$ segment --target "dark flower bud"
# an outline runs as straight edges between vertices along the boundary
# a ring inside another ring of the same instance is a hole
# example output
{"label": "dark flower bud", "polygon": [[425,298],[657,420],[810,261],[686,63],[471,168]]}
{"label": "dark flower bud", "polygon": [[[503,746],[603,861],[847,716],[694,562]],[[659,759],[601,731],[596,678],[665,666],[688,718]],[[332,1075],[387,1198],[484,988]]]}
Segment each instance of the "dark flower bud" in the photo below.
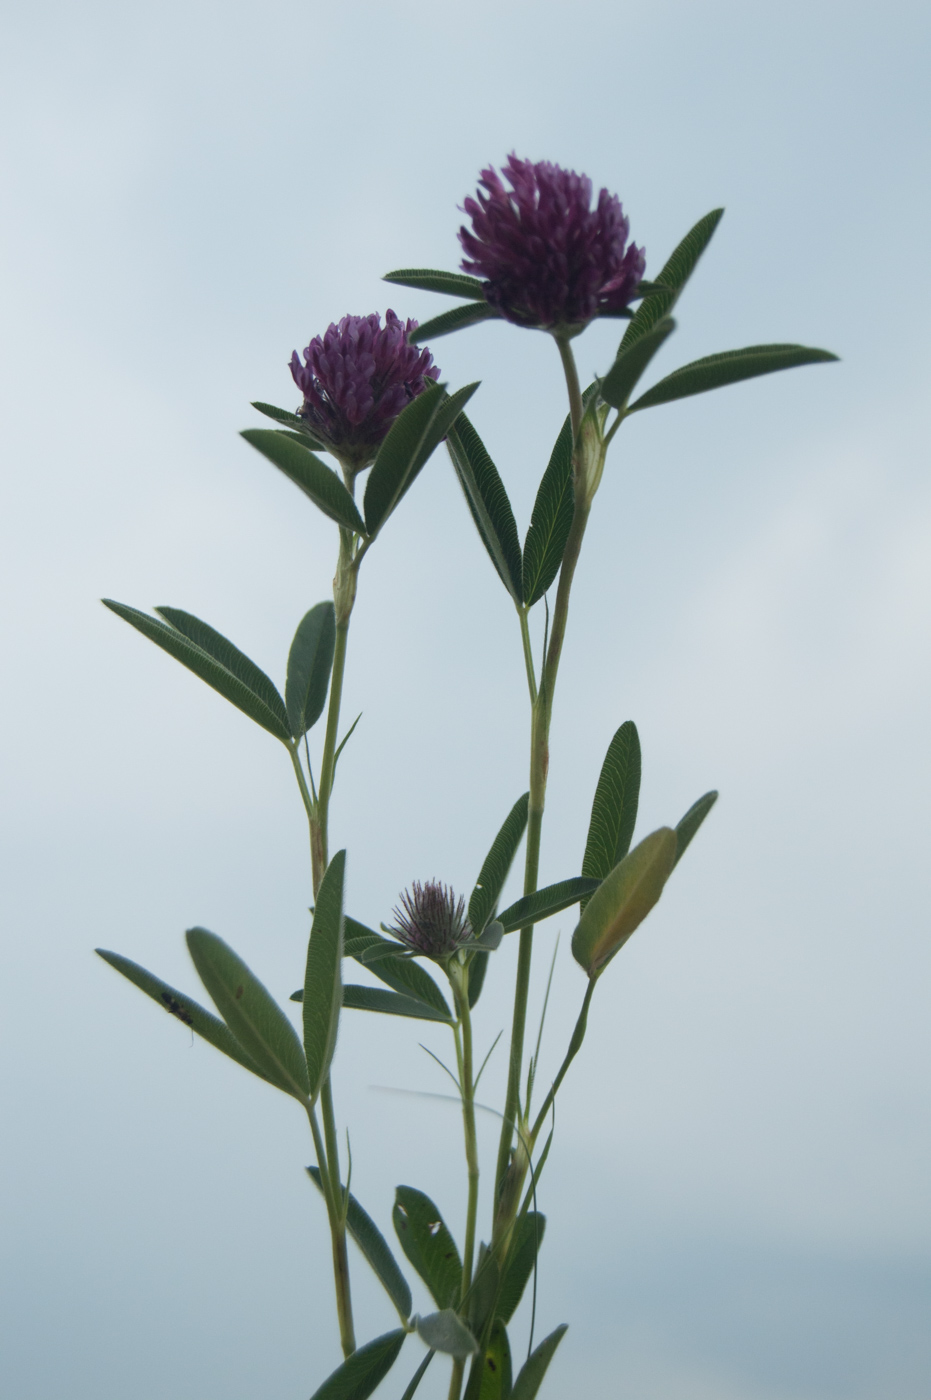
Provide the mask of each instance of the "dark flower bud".
{"label": "dark flower bud", "polygon": [[466,915],[465,902],[461,896],[457,898],[452,889],[436,881],[430,881],[423,885],[416,881],[400,897],[400,906],[393,911],[396,922],[388,931],[415,951],[437,960],[444,960],[472,938],[472,930]]}
{"label": "dark flower bud", "polygon": [[377,312],[365,317],[346,315],[338,324],[332,322],[323,336],[315,337],[303,352],[304,364],[295,350],[289,363],[294,380],[304,397],[299,413],[316,437],[353,473],[370,464],[396,416],[440,374],[428,350],[408,344],[408,336],[417,326],[417,320],[403,321],[389,308],[383,329]]}
{"label": "dark flower bud", "polygon": [[461,267],[484,281],[486,298],[506,319],[523,326],[576,334],[597,315],[621,311],[631,300],[645,269],[644,251],[632,243],[628,248],[629,223],[616,196],[601,188],[595,208],[591,209],[592,185],[589,178],[547,162],[523,161],[512,154],[502,171],[512,188],[508,192],[493,167],[483,170],[476,198],[466,198],[463,208],[472,221],[472,231],[462,226],[458,237],[467,256]]}

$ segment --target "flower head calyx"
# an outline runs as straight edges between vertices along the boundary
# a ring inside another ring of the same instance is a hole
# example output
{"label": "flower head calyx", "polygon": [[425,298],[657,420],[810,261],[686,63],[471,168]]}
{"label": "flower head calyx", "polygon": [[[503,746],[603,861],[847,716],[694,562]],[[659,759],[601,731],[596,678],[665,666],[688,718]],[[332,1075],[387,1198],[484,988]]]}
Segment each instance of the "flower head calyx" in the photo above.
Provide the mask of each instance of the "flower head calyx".
{"label": "flower head calyx", "polygon": [[388,931],[416,952],[439,961],[444,961],[472,938],[472,930],[467,917],[464,898],[455,896],[453,890],[437,881],[428,881],[425,885],[415,881],[400,897],[400,906],[393,909],[395,923]]}

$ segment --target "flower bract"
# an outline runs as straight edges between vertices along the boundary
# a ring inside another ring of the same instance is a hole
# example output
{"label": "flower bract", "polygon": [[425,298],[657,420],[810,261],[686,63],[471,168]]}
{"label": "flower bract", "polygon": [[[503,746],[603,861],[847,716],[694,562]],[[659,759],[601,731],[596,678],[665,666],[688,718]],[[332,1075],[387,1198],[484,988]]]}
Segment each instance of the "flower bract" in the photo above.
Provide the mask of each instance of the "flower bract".
{"label": "flower bract", "polygon": [[548,162],[530,162],[511,155],[501,171],[511,187],[509,191],[494,168],[483,169],[476,198],[466,198],[463,208],[472,221],[472,229],[461,227],[459,237],[466,256],[461,268],[483,280],[486,298],[507,320],[522,325],[574,335],[597,315],[618,313],[631,301],[645,268],[644,250],[628,243],[629,222],[617,197],[602,187],[593,209],[591,179]]}
{"label": "flower bract", "polygon": [[295,350],[289,363],[294,380],[304,396],[299,413],[315,436],[351,471],[357,471],[372,462],[380,445],[400,411],[440,375],[429,350],[408,344],[408,337],[418,324],[416,320],[403,321],[389,308],[383,328],[378,313],[367,316],[345,315],[339,323],[331,323],[324,335],[315,337],[303,352],[303,363]]}

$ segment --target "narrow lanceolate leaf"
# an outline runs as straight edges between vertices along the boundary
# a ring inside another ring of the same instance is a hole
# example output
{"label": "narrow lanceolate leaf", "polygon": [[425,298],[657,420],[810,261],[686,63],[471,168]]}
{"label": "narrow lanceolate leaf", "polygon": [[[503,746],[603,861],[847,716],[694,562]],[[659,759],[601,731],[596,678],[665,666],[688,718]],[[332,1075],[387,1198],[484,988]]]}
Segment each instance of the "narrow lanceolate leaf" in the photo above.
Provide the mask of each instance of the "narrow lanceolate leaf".
{"label": "narrow lanceolate leaf", "polygon": [[454,1306],[458,1299],[462,1275],[462,1266],[456,1245],[438,1209],[428,1196],[413,1187],[399,1186],[396,1190],[396,1200],[393,1210],[393,1223],[404,1253],[427,1287],[439,1308]]}
{"label": "narrow lanceolate leaf", "polygon": [[400,1400],[412,1400],[427,1369],[435,1354],[431,1348],[426,1354],[414,1374],[403,1394]]}
{"label": "narrow lanceolate leaf", "polygon": [[481,994],[485,979],[489,957],[489,953],[480,951],[474,954],[469,964],[469,979],[468,998],[470,1009],[475,1006]]}
{"label": "narrow lanceolate leaf", "polygon": [[522,571],[521,550],[514,515],[502,481],[479,436],[465,414],[461,414],[455,426],[447,435],[447,448],[478,532],[504,585],[518,605],[521,601],[521,575]]}
{"label": "narrow lanceolate leaf", "polygon": [[414,960],[397,956],[397,945],[348,917],[344,921],[344,953],[366,967],[396,992],[421,1001],[438,1013],[441,1020],[452,1021],[451,1012],[443,993],[425,969]]}
{"label": "narrow lanceolate leaf", "polygon": [[512,1367],[510,1347],[505,1325],[498,1319],[493,1325],[487,1346],[484,1354],[481,1380],[478,1392],[478,1400],[508,1400],[512,1389]]}
{"label": "narrow lanceolate leaf", "polygon": [[691,806],[675,828],[677,843],[676,855],[674,864],[677,864],[718,798],[718,793],[715,789],[702,796]]}
{"label": "narrow lanceolate leaf", "polygon": [[449,395],[445,394],[445,386],[429,387],[403,409],[395,420],[380,447],[371,471],[364,495],[365,526],[372,537],[376,534],[413,482],[434,450],[449,431],[478,386],[477,381]]}
{"label": "narrow lanceolate leaf", "polygon": [[[412,1305],[411,1292],[386,1241],[374,1222],[351,1192],[348,1197],[347,1228],[402,1317],[406,1319],[410,1316]],[[307,1167],[308,1174],[323,1195],[319,1167]]]}
{"label": "narrow lanceolate leaf", "polygon": [[637,815],[641,775],[641,753],[638,733],[633,721],[626,721],[616,732],[611,741],[602,766],[593,803],[582,869],[583,876],[602,880],[629,851]]}
{"label": "narrow lanceolate leaf", "polygon": [[599,387],[601,398],[616,409],[624,409],[631,394],[651,361],[675,328],[675,321],[669,317],[665,317],[626,349],[620,351],[613,365]]}
{"label": "narrow lanceolate leaf", "polygon": [[279,720],[287,721],[281,696],[271,679],[228,639],[197,617],[182,610],[161,605],[154,610],[168,623],[245,684]]}
{"label": "narrow lanceolate leaf", "polygon": [[421,324],[409,337],[412,344],[420,344],[486,320],[500,317],[498,310],[483,300],[469,303],[446,312]]}
{"label": "narrow lanceolate leaf", "polygon": [[252,405],[257,411],[279,423],[284,427],[292,429],[300,434],[307,447],[315,451],[326,451],[326,447],[310,432],[304,419],[294,413],[260,401],[253,401]]}
{"label": "narrow lanceolate leaf", "polygon": [[189,1028],[223,1053],[267,1082],[273,1082],[244,1051],[226,1024],[182,992],[159,979],[131,960],[108,950],[96,949],[98,955],[157,1003],[180,1023]]}
{"label": "narrow lanceolate leaf", "polygon": [[572,477],[572,431],[570,421],[567,417],[557,438],[548,465],[539,485],[524,546],[522,578],[523,600],[526,606],[531,606],[541,598],[551,585],[560,568],[574,513],[574,501]]}
{"label": "narrow lanceolate leaf", "polygon": [[400,269],[385,275],[383,280],[390,283],[421,290],[425,290],[457,296],[477,301],[485,301],[485,294],[483,284],[480,280],[465,274],[426,269]]}
{"label": "narrow lanceolate leaf", "polygon": [[330,861],[317,894],[307,955],[303,1002],[304,1044],[312,1098],[316,1099],[326,1079],[335,1048],[342,995],[341,964],[343,953],[343,901],[346,852],[342,849]]}
{"label": "narrow lanceolate leaf", "polygon": [[524,896],[497,916],[507,933],[531,925],[565,909],[594,893],[599,888],[600,880],[586,877],[572,877],[544,888],[532,894]]}
{"label": "narrow lanceolate leaf", "polygon": [[533,1269],[544,1234],[546,1222],[545,1216],[538,1212],[528,1211],[517,1222],[506,1268],[501,1283],[496,1313],[505,1323],[509,1321],[518,1306]]}
{"label": "narrow lanceolate leaf", "polygon": [[653,289],[646,297],[627,328],[621,344],[621,350],[625,350],[649,332],[671,311],[690,276],[701,254],[712,236],[723,213],[723,209],[715,209],[699,220],[675,249],[655,280]]}
{"label": "narrow lanceolate leaf", "polygon": [[357,984],[349,984],[343,987],[343,1008],[362,1010],[452,1024],[452,1018],[420,1000],[413,997],[385,989]]}
{"label": "narrow lanceolate leaf", "polygon": [[[283,702],[268,677],[217,633],[212,634],[241,660],[236,663],[238,674],[223,664],[201,646],[192,641],[174,626],[141,611],[110,599],[102,599],[104,605],[181,663],[254,721],[284,743],[289,743],[289,734]],[[244,672],[241,663],[245,663],[264,683],[261,695],[242,676]],[[274,700],[266,693],[265,686],[274,693]]]}
{"label": "narrow lanceolate leaf", "polygon": [[525,793],[515,803],[498,832],[486,857],[469,901],[468,914],[470,924],[476,937],[481,934],[496,908],[501,892],[527,824],[529,793]]}
{"label": "narrow lanceolate leaf", "polygon": [[352,496],[334,471],[312,452],[284,433],[260,429],[248,429],[240,435],[267,458],[306,494],[322,512],[341,526],[363,535],[365,527]]}
{"label": "narrow lanceolate leaf", "polygon": [[355,1350],[323,1383],[314,1393],[310,1400],[367,1400],[388,1373],[396,1360],[407,1334],[404,1329],[398,1328]]}
{"label": "narrow lanceolate leaf", "polygon": [[293,737],[298,740],[316,723],[325,705],[335,646],[335,608],[330,600],[315,606],[306,613],[297,629],[289,652],[285,693],[285,703],[290,730]]}
{"label": "narrow lanceolate leaf", "polygon": [[448,1308],[423,1317],[417,1317],[416,1322],[417,1332],[426,1345],[435,1351],[439,1351],[459,1359],[463,1359],[475,1354],[478,1349],[478,1345],[468,1328],[460,1319],[453,1309]]}
{"label": "narrow lanceolate leaf", "polygon": [[629,413],[704,392],[748,379],[807,364],[834,362],[839,358],[829,351],[792,344],[774,344],[757,346],[716,354],[685,365],[657,383],[630,406]]}
{"label": "narrow lanceolate leaf", "polygon": [[246,1054],[272,1082],[301,1101],[306,1102],[309,1090],[306,1061],[295,1031],[284,1012],[237,954],[219,937],[202,928],[193,928],[186,933],[187,944],[198,973],[226,1023]]}
{"label": "narrow lanceolate leaf", "polygon": [[518,1375],[511,1392],[511,1400],[533,1400],[541,1385],[551,1360],[567,1328],[567,1324],[562,1324],[553,1331],[531,1354]]}
{"label": "narrow lanceolate leaf", "polygon": [[598,974],[615,955],[659,900],[676,858],[677,841],[675,831],[664,827],[648,835],[613,869],[588,902],[573,935],[572,944],[573,955],[590,976]]}

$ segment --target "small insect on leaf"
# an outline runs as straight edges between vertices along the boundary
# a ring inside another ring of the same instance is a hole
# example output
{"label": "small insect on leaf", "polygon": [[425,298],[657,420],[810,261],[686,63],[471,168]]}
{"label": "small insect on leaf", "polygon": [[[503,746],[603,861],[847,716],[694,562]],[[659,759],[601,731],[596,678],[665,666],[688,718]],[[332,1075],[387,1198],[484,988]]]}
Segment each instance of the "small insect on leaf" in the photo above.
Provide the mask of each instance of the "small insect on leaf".
{"label": "small insect on leaf", "polygon": [[166,991],[161,992],[161,999],[165,1004],[169,1012],[189,1027],[193,1025],[193,1018],[185,1007],[174,997]]}

